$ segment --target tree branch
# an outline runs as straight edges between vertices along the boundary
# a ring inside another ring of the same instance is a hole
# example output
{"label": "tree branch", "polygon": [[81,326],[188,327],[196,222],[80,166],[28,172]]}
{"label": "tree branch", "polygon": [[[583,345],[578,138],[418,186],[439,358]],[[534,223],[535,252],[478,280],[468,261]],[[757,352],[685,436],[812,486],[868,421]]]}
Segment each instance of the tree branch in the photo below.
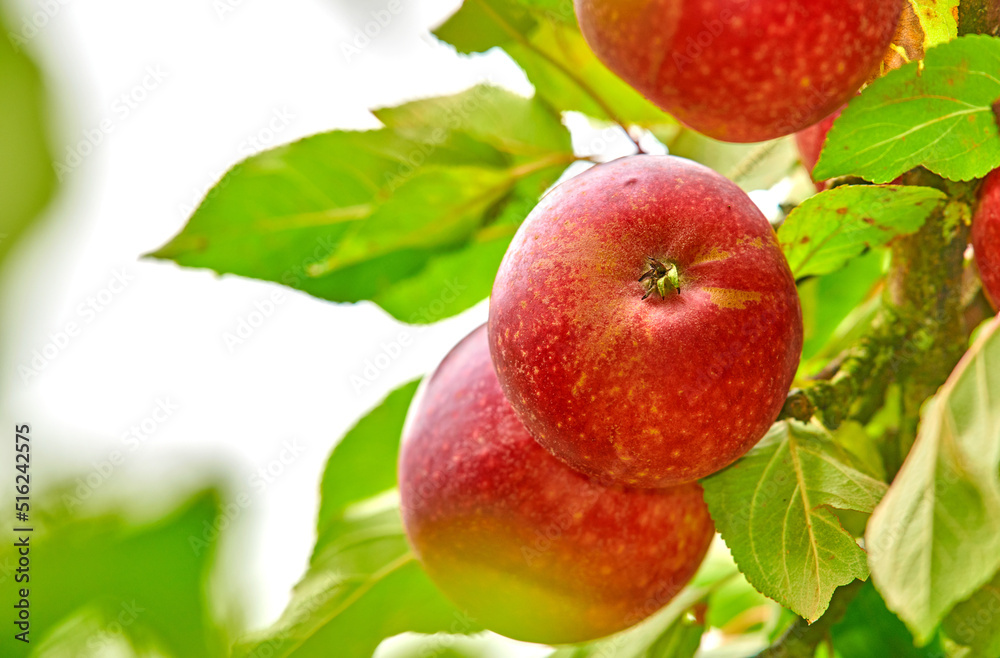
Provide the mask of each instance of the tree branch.
{"label": "tree branch", "polygon": [[895,376],[902,389],[902,415],[894,463],[887,464],[891,474],[898,469],[916,438],[921,408],[926,399],[935,394],[953,370],[968,347],[965,327],[963,298],[964,256],[969,240],[969,226],[976,204],[976,184],[949,182],[924,169],[917,169],[903,176],[906,184],[933,187],[948,193],[948,201],[937,208],[918,232],[896,242],[892,250],[893,265],[888,277],[884,303],[895,311],[905,332]]}
{"label": "tree branch", "polygon": [[932,213],[919,231],[895,241],[892,248],[893,262],[884,291],[882,304],[867,335],[823,371],[821,379],[803,390],[792,391],[781,416],[806,420],[814,415],[828,428],[835,429],[848,418],[866,424],[883,405],[888,388],[894,382],[902,385],[903,405],[898,448],[890,459],[889,472],[893,475],[915,439],[920,407],[946,380],[968,346],[963,297],[964,255],[969,233],[968,221],[975,210],[977,184],[973,183],[952,183],[922,168],[904,175],[905,184],[932,187],[943,190],[950,198]]}
{"label": "tree branch", "polygon": [[960,36],[968,34],[986,34],[997,36],[1000,32],[1000,0],[962,0],[959,6],[958,31]]}
{"label": "tree branch", "polygon": [[865,424],[883,404],[886,392],[893,380],[894,370],[899,358],[897,346],[903,338],[900,325],[891,309],[883,307],[874,318],[870,332],[832,362],[809,387],[792,391],[779,418],[793,418],[807,422],[814,414],[828,429],[836,429],[848,418]]}

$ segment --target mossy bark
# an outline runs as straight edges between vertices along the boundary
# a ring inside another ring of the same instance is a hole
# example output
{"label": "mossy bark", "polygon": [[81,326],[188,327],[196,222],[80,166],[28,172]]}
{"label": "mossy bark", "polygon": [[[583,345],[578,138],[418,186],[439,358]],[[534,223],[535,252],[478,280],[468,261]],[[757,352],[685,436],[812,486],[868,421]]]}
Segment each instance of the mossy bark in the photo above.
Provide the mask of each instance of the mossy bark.
{"label": "mossy bark", "polygon": [[968,34],[988,34],[996,36],[1000,35],[1000,0],[965,0],[959,4],[958,28],[960,36]]}
{"label": "mossy bark", "polygon": [[904,181],[908,184],[935,187],[949,194],[949,202],[936,209],[917,233],[897,241],[892,248],[892,265],[883,299],[886,310],[894,315],[899,325],[900,341],[895,348],[891,365],[893,379],[900,384],[902,393],[902,414],[896,448],[889,451],[890,462],[887,466],[891,475],[897,471],[916,438],[921,408],[926,400],[934,395],[955,368],[968,346],[962,290],[965,267],[965,253],[969,240],[970,223],[975,203],[975,185],[948,182],[922,168],[906,174]]}

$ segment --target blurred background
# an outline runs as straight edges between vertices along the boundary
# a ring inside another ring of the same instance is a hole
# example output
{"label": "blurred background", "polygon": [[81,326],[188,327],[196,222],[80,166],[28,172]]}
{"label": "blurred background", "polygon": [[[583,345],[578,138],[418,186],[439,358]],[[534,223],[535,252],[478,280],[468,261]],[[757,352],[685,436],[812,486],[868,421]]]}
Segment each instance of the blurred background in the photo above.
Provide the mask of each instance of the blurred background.
{"label": "blurred background", "polygon": [[[46,655],[205,655],[206,647],[224,648],[235,632],[273,622],[288,602],[290,588],[305,571],[314,538],[320,476],[331,448],[344,431],[396,386],[429,371],[455,342],[487,317],[485,304],[430,328],[403,326],[372,304],[336,305],[282,287],[141,258],[176,235],[205,194],[232,165],[254,153],[331,128],[368,129],[379,125],[367,109],[457,91],[486,80],[529,96],[533,90],[521,71],[502,51],[462,58],[428,32],[457,9],[461,0],[211,0],[138,3],[121,0],[3,0],[0,4],[5,38],[0,63],[0,416],[4,430],[3,470],[12,474],[14,425],[31,425],[34,565],[37,569],[33,648]],[[12,594],[15,559],[6,546],[0,564],[2,596]],[[631,152],[624,133],[601,145],[603,159]],[[171,638],[165,648],[152,639],[158,622]],[[586,140],[588,126],[573,125],[575,139]]]}

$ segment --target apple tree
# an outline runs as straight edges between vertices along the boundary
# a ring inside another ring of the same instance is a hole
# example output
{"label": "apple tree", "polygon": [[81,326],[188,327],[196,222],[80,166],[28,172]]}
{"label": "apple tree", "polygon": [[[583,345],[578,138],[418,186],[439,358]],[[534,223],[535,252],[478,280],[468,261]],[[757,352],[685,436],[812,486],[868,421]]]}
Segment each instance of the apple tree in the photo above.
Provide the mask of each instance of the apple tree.
{"label": "apple tree", "polygon": [[[197,208],[180,234],[150,256],[287,286],[332,303],[373,302],[402,323],[432,324],[491,298],[490,322],[456,347],[431,378],[396,389],[334,444],[323,478],[315,550],[281,620],[236,642],[234,656],[495,656],[496,635],[549,643],[557,658],[596,656],[983,657],[1000,657],[1000,334],[994,304],[1000,302],[1000,4],[995,0],[648,0],[467,0],[434,34],[463,57],[500,48],[520,67],[535,89],[530,98],[484,83],[461,93],[372,110],[383,126],[369,131],[334,130],[252,156],[231,169]],[[636,155],[608,163],[608,136],[630,143]]]}

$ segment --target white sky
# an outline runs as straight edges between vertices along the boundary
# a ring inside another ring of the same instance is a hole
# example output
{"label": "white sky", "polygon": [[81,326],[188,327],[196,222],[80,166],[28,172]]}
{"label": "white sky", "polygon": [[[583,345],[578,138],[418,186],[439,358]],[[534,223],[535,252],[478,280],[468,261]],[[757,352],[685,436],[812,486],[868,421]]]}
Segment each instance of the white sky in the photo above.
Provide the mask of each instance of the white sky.
{"label": "white sky", "polygon": [[[290,588],[303,573],[312,544],[320,476],[331,447],[344,430],[395,386],[429,370],[454,342],[486,318],[485,305],[424,332],[360,395],[349,380],[404,329],[373,305],[339,306],[291,292],[247,342],[231,353],[222,339],[278,286],[137,259],[179,232],[192,208],[223,171],[253,151],[333,128],[369,128],[378,125],[366,108],[460,90],[486,79],[529,95],[532,90],[519,70],[501,52],[464,60],[427,36],[427,27],[438,23],[459,5],[459,0],[411,1],[366,48],[349,59],[341,47],[390,0],[175,0],[153,4],[122,0],[20,0],[9,20],[17,31],[34,14],[43,27],[30,37],[31,48],[44,64],[62,117],[54,147],[60,162],[74,164],[69,150],[100,140],[70,173],[43,226],[12,257],[0,283],[4,340],[0,348],[0,417],[4,423],[31,422],[35,439],[34,481],[41,487],[62,475],[109,470],[105,460],[116,450],[125,458],[96,488],[94,497],[141,487],[171,494],[184,482],[193,487],[212,469],[229,474],[234,494],[244,492],[252,498],[225,553],[227,567],[241,576],[253,626],[273,620],[286,605]],[[25,382],[18,371],[72,322],[80,327],[34,377]],[[144,419],[150,433],[142,441],[121,436]],[[297,457],[280,462],[286,441],[302,447]],[[260,467],[279,474],[269,482],[253,478]],[[129,282],[107,287],[117,274]]]}

